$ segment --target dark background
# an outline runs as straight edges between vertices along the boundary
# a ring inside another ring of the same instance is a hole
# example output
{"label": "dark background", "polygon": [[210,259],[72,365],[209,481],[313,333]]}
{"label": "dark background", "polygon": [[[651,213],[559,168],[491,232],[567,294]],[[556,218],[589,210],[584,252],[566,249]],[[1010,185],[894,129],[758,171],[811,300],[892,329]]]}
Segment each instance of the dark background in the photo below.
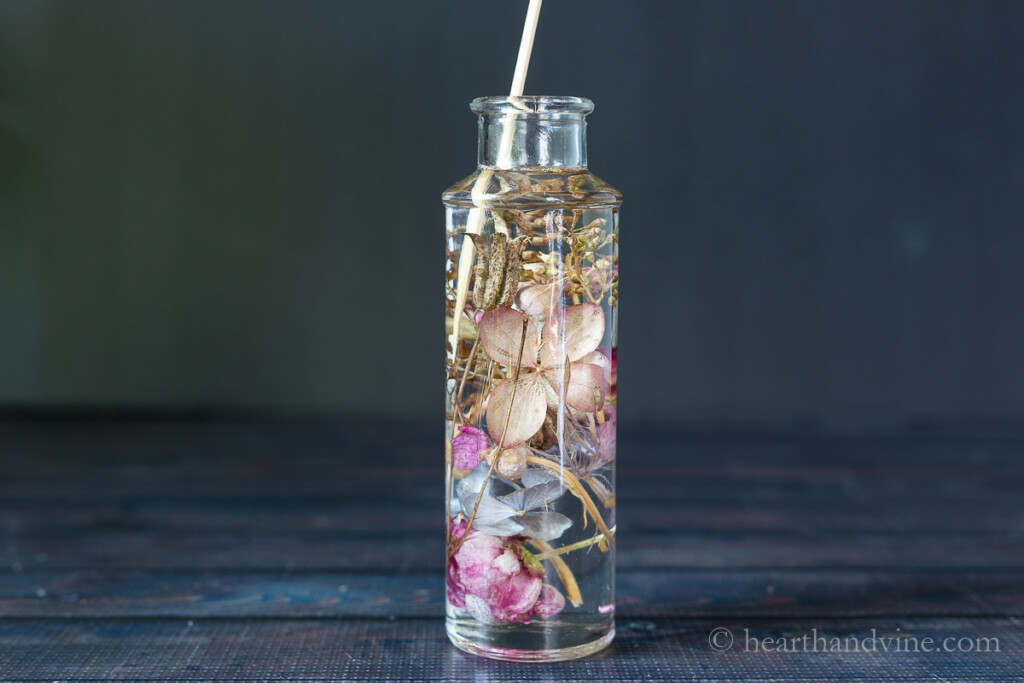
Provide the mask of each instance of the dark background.
{"label": "dark background", "polygon": [[[220,409],[288,414],[381,415],[440,419],[442,407],[442,211],[439,192],[474,168],[476,128],[468,100],[508,90],[526,3],[497,1],[259,2],[252,0],[155,2],[0,0],[0,404],[10,407]],[[884,428],[921,425],[1021,424],[1024,403],[1024,2],[969,0],[611,2],[592,0],[549,0],[543,8],[527,93],[585,95],[597,102],[589,130],[591,168],[626,193],[622,222],[622,418],[779,427]]]}

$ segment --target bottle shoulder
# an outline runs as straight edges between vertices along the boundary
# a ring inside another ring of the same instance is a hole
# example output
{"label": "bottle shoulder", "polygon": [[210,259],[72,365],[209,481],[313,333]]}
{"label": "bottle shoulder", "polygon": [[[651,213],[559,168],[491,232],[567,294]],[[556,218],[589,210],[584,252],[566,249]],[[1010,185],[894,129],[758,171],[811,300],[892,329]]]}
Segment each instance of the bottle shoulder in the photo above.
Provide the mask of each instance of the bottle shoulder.
{"label": "bottle shoulder", "polygon": [[518,208],[602,206],[619,206],[622,201],[622,194],[615,188],[599,178],[586,168],[544,168],[519,167],[505,170],[482,168],[448,188],[442,195],[444,204],[469,208],[479,206],[500,206],[506,208]]}

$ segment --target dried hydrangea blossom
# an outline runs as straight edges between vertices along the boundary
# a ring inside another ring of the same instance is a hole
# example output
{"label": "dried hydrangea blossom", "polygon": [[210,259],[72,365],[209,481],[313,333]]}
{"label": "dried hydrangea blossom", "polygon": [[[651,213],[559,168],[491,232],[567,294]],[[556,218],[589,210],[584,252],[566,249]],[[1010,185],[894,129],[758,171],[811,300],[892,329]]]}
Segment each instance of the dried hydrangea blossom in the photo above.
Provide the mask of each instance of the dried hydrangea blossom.
{"label": "dried hydrangea blossom", "polygon": [[[604,314],[600,306],[588,303],[571,306],[548,319],[539,335],[532,319],[509,307],[498,307],[484,313],[479,325],[480,342],[490,359],[507,366],[514,366],[519,360],[522,345],[521,364],[531,370],[517,380],[507,379],[494,388],[487,409],[487,426],[492,438],[506,448],[528,441],[541,429],[549,407],[556,408],[561,403],[579,411],[591,412],[601,407],[609,389],[610,363],[606,356],[596,352],[604,335],[605,325]],[[525,325],[525,343],[521,336]]]}
{"label": "dried hydrangea blossom", "polygon": [[[543,509],[562,496],[565,490],[561,483],[549,475],[542,475],[535,469],[528,469],[522,476],[523,488],[506,481],[504,486],[511,491],[497,496],[492,492],[500,485],[494,477],[488,481],[486,465],[482,464],[475,470],[459,480],[456,489],[464,514],[470,516],[475,508],[474,528],[484,533],[506,536],[522,535],[534,539],[546,541],[557,539],[572,525],[572,521],[563,514]],[[485,481],[488,482],[487,490],[481,491]]]}

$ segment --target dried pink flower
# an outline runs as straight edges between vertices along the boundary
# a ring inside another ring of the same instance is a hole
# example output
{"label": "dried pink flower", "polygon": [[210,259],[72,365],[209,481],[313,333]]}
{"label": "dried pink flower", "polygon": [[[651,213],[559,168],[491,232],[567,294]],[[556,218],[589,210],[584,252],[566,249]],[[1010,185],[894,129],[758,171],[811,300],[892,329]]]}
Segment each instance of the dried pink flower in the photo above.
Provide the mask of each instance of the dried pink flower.
{"label": "dried pink flower", "polygon": [[606,463],[615,459],[616,449],[616,410],[613,406],[605,409],[605,421],[598,429],[598,449],[599,463]]}
{"label": "dried pink flower", "polygon": [[480,429],[470,426],[459,426],[457,435],[452,440],[452,462],[454,467],[461,470],[473,470],[479,463],[482,452],[488,448],[488,440],[486,434]]}
{"label": "dried pink flower", "polygon": [[549,584],[545,584],[542,588],[541,593],[531,612],[536,616],[543,619],[549,618],[558,614],[564,609],[565,603],[565,598],[559,591]]}
{"label": "dried pink flower", "polygon": [[543,568],[520,545],[508,544],[498,537],[466,529],[465,520],[453,523],[452,537],[459,538],[466,534],[465,540],[457,553],[449,559],[447,576],[448,600],[454,606],[464,609],[480,621],[487,623],[510,622],[528,622],[531,617],[549,618],[564,609],[565,599],[556,589],[542,582]]}

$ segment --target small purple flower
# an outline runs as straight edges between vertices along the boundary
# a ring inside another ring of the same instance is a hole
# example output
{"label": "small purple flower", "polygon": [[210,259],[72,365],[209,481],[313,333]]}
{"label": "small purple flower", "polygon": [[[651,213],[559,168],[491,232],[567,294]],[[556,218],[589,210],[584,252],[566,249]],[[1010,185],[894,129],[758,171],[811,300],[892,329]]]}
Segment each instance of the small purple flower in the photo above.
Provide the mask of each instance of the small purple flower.
{"label": "small purple flower", "polygon": [[481,453],[488,448],[488,440],[486,434],[480,429],[470,426],[459,426],[457,435],[452,440],[452,461],[455,468],[462,470],[472,470],[479,465]]}

